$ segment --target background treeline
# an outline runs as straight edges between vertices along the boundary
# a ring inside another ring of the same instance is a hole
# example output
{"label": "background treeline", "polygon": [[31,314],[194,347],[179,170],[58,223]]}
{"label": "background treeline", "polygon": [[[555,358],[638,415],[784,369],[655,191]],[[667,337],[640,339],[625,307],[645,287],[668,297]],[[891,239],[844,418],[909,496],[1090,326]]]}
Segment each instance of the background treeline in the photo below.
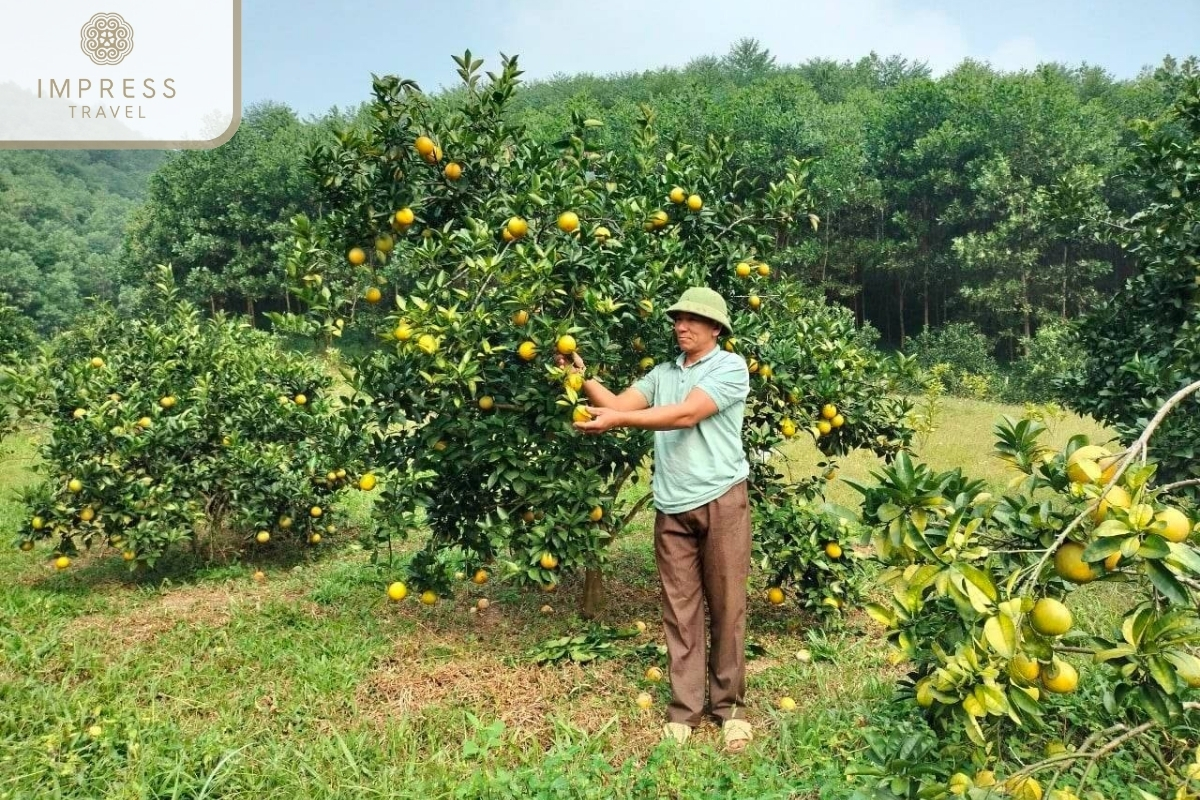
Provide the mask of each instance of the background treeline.
{"label": "background treeline", "polygon": [[[605,77],[573,76],[529,84],[519,96],[515,118],[533,137],[555,140],[570,128],[572,113],[604,120],[599,135],[606,146],[631,152],[641,106],[653,107],[661,144],[729,137],[746,181],[767,181],[799,160],[808,172],[822,225],[815,235],[803,219],[771,256],[775,268],[802,275],[826,297],[854,309],[860,321],[878,328],[883,343],[915,352],[929,366],[953,357],[952,387],[979,394],[995,390],[970,378],[1036,354],[1051,364],[1073,356],[1061,348],[1060,322],[1078,317],[1114,292],[1137,269],[1122,250],[1096,234],[1110,219],[1129,217],[1144,201],[1128,172],[1134,120],[1156,118],[1170,103],[1195,59],[1180,64],[1169,58],[1131,80],[1116,80],[1098,67],[1046,64],[1031,72],[1005,73],[968,60],[938,79],[921,63],[872,55],[853,63],[815,60],[796,66],[780,65],[753,40],[741,40],[724,57],[700,58],[684,68]],[[6,316],[43,334],[62,328],[87,309],[87,298],[132,301],[155,263],[171,263],[186,294],[206,307],[260,315],[287,306],[282,267],[291,215],[320,211],[304,159],[308,144],[355,123],[357,113],[334,110],[319,119],[301,120],[286,105],[266,104],[249,109],[235,139],[217,150],[174,153],[119,151],[0,152],[0,306],[10,306]],[[1024,372],[1054,370],[1040,361]]]}

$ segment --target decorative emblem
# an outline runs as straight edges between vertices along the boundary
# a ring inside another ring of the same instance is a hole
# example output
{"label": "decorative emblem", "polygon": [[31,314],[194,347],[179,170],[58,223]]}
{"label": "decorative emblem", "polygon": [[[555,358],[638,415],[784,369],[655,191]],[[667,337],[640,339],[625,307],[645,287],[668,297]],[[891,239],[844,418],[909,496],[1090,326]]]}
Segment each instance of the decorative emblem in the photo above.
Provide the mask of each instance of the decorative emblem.
{"label": "decorative emblem", "polygon": [[97,13],[81,28],[81,49],[96,65],[114,65],[120,63],[133,49],[133,29],[118,13]]}

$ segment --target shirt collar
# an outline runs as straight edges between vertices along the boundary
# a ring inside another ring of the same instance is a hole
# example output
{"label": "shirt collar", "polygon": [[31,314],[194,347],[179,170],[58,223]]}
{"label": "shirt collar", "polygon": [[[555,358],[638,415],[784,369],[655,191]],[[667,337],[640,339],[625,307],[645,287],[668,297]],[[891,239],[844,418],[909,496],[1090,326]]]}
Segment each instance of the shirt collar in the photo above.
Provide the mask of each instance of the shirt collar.
{"label": "shirt collar", "polygon": [[[697,366],[715,356],[721,350],[721,346],[718,344],[712,348],[712,350],[693,363],[689,368]],[[674,363],[679,368],[684,370],[684,360],[686,357],[686,353],[680,353],[676,358]]]}

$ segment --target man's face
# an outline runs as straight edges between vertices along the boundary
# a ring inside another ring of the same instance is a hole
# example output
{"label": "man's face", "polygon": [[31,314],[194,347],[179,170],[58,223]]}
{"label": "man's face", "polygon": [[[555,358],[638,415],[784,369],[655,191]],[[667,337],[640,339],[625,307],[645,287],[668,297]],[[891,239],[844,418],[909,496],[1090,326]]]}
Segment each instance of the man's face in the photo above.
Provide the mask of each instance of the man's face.
{"label": "man's face", "polygon": [[708,319],[685,312],[679,312],[674,315],[674,330],[679,347],[686,354],[703,354],[715,345],[721,329],[720,325]]}

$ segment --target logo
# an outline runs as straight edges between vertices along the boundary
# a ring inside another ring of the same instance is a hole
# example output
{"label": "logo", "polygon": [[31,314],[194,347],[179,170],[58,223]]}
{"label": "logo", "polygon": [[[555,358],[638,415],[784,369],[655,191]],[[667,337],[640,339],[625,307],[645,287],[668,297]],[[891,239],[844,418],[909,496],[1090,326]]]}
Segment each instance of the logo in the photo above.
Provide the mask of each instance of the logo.
{"label": "logo", "polygon": [[133,49],[133,29],[118,13],[96,13],[81,29],[81,49],[96,65],[118,65]]}

